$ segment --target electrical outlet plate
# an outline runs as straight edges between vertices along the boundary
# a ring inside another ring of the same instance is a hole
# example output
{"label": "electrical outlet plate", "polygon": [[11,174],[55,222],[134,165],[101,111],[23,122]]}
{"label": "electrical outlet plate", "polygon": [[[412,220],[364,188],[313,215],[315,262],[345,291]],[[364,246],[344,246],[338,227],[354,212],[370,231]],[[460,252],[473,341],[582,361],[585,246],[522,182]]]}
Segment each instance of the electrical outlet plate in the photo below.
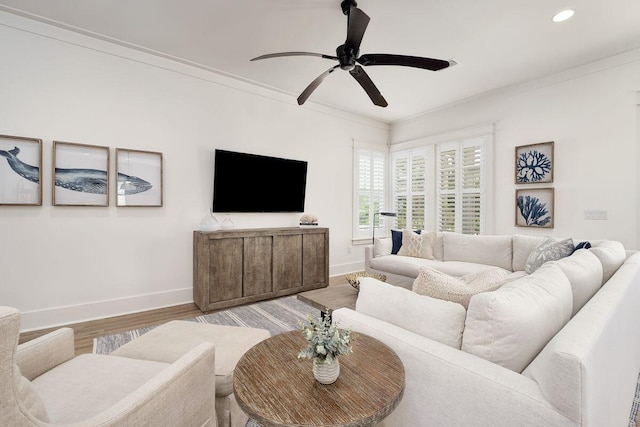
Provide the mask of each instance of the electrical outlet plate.
{"label": "electrical outlet plate", "polygon": [[587,220],[607,220],[608,218],[608,212],[605,210],[585,210],[584,213],[584,219]]}

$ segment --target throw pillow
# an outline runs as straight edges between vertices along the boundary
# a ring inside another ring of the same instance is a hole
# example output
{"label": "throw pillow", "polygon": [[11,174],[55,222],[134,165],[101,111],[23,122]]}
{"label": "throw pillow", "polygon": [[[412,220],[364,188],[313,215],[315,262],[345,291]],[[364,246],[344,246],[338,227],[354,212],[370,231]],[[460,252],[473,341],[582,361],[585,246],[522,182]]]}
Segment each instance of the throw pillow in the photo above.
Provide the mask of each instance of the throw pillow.
{"label": "throw pillow", "polygon": [[435,233],[427,233],[417,234],[410,230],[406,229],[403,232],[403,242],[401,247],[398,252],[398,255],[403,256],[407,256],[428,259],[434,259],[433,250],[435,242]]}
{"label": "throw pillow", "polygon": [[392,239],[388,238],[375,238],[374,242],[373,253],[373,258],[377,257],[391,254],[392,248]]}
{"label": "throw pillow", "polygon": [[[393,244],[392,245],[392,249],[391,254],[396,255],[401,247],[403,242],[402,243],[403,237],[403,231],[401,230],[391,230]],[[420,234],[422,230],[414,230],[415,233]]]}
{"label": "throw pillow", "polygon": [[539,245],[531,251],[526,263],[525,270],[529,275],[542,266],[545,262],[558,260],[563,258],[572,254],[574,250],[573,240],[570,238],[558,241],[552,238],[548,238],[547,240]]}
{"label": "throw pillow", "polygon": [[590,249],[592,246],[590,242],[586,241],[581,241],[583,242],[579,242],[575,247],[574,252],[580,249]]}
{"label": "throw pillow", "polygon": [[470,274],[460,277],[454,277],[429,267],[422,267],[419,272],[418,276],[414,282],[412,290],[416,293],[461,304],[466,309],[472,296],[478,293],[485,292],[490,292],[499,288],[511,273],[510,271],[497,267]]}
{"label": "throw pillow", "polygon": [[417,334],[434,340],[460,350],[466,313],[460,305],[416,294],[407,289],[382,282],[372,278],[365,277],[360,279],[360,290],[356,303],[356,311],[390,323]]}

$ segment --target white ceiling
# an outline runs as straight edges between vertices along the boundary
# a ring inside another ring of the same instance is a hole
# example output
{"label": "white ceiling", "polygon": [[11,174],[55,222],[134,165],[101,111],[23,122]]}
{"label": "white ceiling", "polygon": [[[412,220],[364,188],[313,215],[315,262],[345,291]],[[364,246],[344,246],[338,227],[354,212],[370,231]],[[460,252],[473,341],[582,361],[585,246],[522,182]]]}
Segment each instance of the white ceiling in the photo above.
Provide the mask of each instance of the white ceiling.
{"label": "white ceiling", "polygon": [[[357,6],[371,17],[359,53],[390,53],[456,60],[459,65],[438,72],[402,67],[365,67],[366,71],[390,104],[387,108],[375,107],[355,80],[346,72],[339,70],[327,77],[306,103],[317,102],[388,122],[404,118],[489,91],[537,78],[640,47],[640,1],[635,0],[398,0],[359,0]],[[340,8],[340,0],[187,0],[0,0],[0,9],[146,48],[291,94],[293,101],[311,81],[336,63],[326,59],[311,57],[288,57],[249,62],[250,58],[267,53],[290,51],[307,51],[335,55],[335,48],[345,41],[347,20]],[[560,24],[551,22],[551,15],[566,8],[576,9],[572,20]]]}

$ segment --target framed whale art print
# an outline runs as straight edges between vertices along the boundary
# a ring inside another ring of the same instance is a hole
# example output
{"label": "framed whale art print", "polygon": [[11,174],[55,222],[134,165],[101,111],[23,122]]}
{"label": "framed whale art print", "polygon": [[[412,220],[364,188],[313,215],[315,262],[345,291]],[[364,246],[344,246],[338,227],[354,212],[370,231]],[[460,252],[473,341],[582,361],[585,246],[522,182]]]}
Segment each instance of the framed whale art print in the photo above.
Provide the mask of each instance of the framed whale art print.
{"label": "framed whale art print", "polygon": [[42,143],[40,139],[15,136],[0,135],[0,205],[29,206],[42,206]]}
{"label": "framed whale art print", "polygon": [[53,141],[53,171],[52,204],[56,206],[109,206],[109,164],[110,154],[109,147],[90,145],[57,141]]}
{"label": "framed whale art print", "polygon": [[118,207],[163,207],[163,153],[137,150],[116,148],[116,203]]}

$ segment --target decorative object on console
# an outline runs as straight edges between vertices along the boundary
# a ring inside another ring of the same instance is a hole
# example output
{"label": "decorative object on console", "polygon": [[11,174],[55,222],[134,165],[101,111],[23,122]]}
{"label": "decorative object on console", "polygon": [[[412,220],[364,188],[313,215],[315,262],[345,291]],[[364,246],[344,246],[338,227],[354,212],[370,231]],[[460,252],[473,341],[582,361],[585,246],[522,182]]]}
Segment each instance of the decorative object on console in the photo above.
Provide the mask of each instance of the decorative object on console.
{"label": "decorative object on console", "polygon": [[229,230],[235,228],[235,225],[231,219],[230,215],[228,214],[226,214],[224,220],[223,220],[220,228],[223,230]]}
{"label": "decorative object on console", "polygon": [[330,384],[336,381],[340,372],[338,357],[344,354],[350,353],[352,350],[350,343],[351,328],[339,329],[339,322],[333,322],[331,318],[328,308],[319,319],[308,315],[308,323],[299,322],[302,331],[308,343],[307,347],[300,351],[297,358],[308,358],[313,360],[313,373],[317,381],[323,384]]}
{"label": "decorative object on console", "polygon": [[136,207],[144,206],[151,207],[163,207],[163,155],[159,152],[154,152],[116,148],[116,206],[121,207],[127,206]]}
{"label": "decorative object on console", "polygon": [[537,189],[520,189],[516,190],[516,218],[515,225],[525,227],[552,228],[554,227],[553,219],[554,215],[554,188],[539,188]]}
{"label": "decorative object on console", "polygon": [[0,205],[23,205],[42,206],[42,200],[42,166],[42,143],[40,139],[12,136],[0,135],[0,156],[5,157],[8,163],[0,162],[0,186],[3,190],[0,194]]}
{"label": "decorative object on console", "polygon": [[398,213],[392,212],[378,212],[374,213],[373,218],[372,243],[376,242],[375,241],[375,230],[378,224],[376,216],[378,215],[388,217],[396,217]]}
{"label": "decorative object on console", "polygon": [[220,230],[220,226],[217,220],[210,209],[209,211],[202,219],[199,226],[199,231],[208,232]]}
{"label": "decorative object on console", "polygon": [[316,215],[312,214],[308,214],[304,213],[306,214],[301,215],[299,224],[301,225],[299,226],[317,226],[318,224],[318,218]]}
{"label": "decorative object on console", "polygon": [[553,182],[554,166],[553,161],[554,141],[536,144],[521,146],[515,148],[515,184],[541,183],[549,183]]}
{"label": "decorative object on console", "polygon": [[52,205],[57,206],[109,206],[109,174],[110,154],[109,147],[65,142],[53,141],[53,176]]}
{"label": "decorative object on console", "polygon": [[353,287],[359,291],[359,278],[369,277],[374,278],[383,282],[386,282],[387,278],[385,274],[371,273],[367,273],[363,271],[361,272],[351,273],[346,275],[345,277],[348,283]]}

